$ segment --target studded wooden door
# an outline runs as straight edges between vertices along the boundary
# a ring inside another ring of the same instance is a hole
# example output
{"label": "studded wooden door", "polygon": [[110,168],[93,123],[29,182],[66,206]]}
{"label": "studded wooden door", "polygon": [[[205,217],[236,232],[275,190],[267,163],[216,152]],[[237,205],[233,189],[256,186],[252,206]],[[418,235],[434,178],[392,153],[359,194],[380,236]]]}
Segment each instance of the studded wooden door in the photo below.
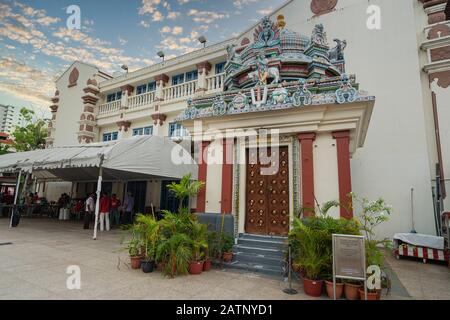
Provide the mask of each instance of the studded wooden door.
{"label": "studded wooden door", "polygon": [[273,150],[269,149],[268,154],[270,158],[273,152],[278,152],[280,156],[272,158],[272,163],[265,165],[261,163],[261,153],[255,149],[247,149],[247,171],[246,194],[246,233],[256,234],[280,236],[286,236],[289,231],[289,166],[288,147],[280,147]]}

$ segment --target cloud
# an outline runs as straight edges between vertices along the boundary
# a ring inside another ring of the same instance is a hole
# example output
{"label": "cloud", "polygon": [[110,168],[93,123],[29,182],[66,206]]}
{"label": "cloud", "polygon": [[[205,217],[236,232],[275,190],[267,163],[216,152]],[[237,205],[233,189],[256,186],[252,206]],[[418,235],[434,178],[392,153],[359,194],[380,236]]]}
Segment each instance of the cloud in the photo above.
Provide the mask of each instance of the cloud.
{"label": "cloud", "polygon": [[128,40],[124,39],[123,38],[119,36],[118,39],[118,43],[119,41],[120,45],[124,46],[125,45],[128,43]]}
{"label": "cloud", "polygon": [[258,11],[256,12],[264,16],[268,16],[268,15],[272,14],[274,9],[271,7],[268,8],[256,10]]}
{"label": "cloud", "polygon": [[259,0],[234,0],[233,3],[234,7],[236,7],[238,9],[243,9],[244,7],[249,5],[249,4],[257,2]]}
{"label": "cloud", "polygon": [[179,26],[174,26],[172,30],[172,34],[175,35],[179,35],[183,33],[183,27]]}
{"label": "cloud", "polygon": [[211,11],[200,11],[196,9],[192,9],[188,11],[187,15],[191,17],[196,22],[206,23],[208,24],[216,20],[225,19],[230,17],[228,13],[219,13]]}
{"label": "cloud", "polygon": [[171,11],[173,12],[169,12],[167,16],[167,19],[171,20],[175,20],[177,18],[182,14],[179,12]]}

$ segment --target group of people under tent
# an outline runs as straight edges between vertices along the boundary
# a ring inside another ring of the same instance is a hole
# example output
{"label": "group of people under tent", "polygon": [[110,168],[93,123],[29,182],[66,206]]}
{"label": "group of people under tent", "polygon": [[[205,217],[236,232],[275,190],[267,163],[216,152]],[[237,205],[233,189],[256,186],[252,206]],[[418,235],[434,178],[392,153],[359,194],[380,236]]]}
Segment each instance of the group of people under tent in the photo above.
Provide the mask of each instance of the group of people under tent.
{"label": "group of people under tent", "polygon": [[[99,217],[100,231],[110,231],[111,227],[114,226],[132,224],[134,219],[133,214],[134,202],[134,198],[131,192],[128,192],[124,199],[123,205],[115,193],[110,196],[107,192],[102,192],[99,202]],[[88,197],[85,202],[84,229],[89,229],[92,219],[94,221],[96,205],[96,193],[91,193]]]}

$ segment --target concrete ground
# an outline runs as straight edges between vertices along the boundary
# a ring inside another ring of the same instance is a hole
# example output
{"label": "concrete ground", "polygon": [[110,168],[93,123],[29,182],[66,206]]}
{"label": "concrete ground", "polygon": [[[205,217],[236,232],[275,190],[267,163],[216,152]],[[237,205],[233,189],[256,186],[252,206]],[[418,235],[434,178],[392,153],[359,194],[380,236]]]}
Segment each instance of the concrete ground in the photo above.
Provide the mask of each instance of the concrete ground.
{"label": "concrete ground", "polygon": [[[22,219],[18,228],[8,230],[9,220],[0,218],[0,299],[117,299],[121,300],[136,299],[177,299],[252,300],[256,299],[267,300],[301,300],[312,299],[304,294],[298,280],[294,281],[294,288],[298,290],[298,295],[289,296],[281,291],[288,285],[282,280],[258,275],[227,270],[214,269],[199,276],[183,276],[172,279],[164,278],[158,271],[147,275],[138,270],[132,270],[125,264],[128,260],[125,252],[120,252],[121,233],[115,230],[108,233],[100,233],[97,241],[91,240],[92,231],[82,230],[82,224],[75,222],[64,222],[42,219]],[[445,265],[431,264],[424,265],[420,262],[405,260],[398,261],[389,257],[393,287],[391,295],[382,299],[450,299],[450,271]],[[67,290],[66,283],[68,277],[67,268],[72,265],[80,266],[81,272],[81,290]]]}

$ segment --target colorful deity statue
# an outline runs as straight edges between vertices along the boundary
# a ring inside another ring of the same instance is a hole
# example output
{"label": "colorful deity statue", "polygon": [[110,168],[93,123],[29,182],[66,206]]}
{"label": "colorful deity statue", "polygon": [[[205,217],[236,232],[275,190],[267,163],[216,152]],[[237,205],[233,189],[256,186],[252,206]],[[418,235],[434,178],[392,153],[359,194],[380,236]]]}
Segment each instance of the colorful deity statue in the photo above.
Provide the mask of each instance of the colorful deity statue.
{"label": "colorful deity statue", "polygon": [[328,42],[326,32],[325,33],[323,24],[316,24],[314,28],[312,33],[311,40],[312,43],[320,46],[327,47],[328,47]]}
{"label": "colorful deity statue", "polygon": [[274,104],[280,104],[287,103],[289,96],[287,89],[285,88],[280,84],[273,92],[272,95],[272,99]]}
{"label": "colorful deity statue", "polygon": [[277,25],[271,21],[269,17],[264,17],[262,20],[260,25],[254,34],[255,42],[253,46],[255,49],[259,49],[267,47],[272,47],[276,46],[280,44],[280,31]]}
{"label": "colorful deity statue", "polygon": [[334,42],[336,42],[336,46],[330,50],[329,55],[331,61],[343,61],[344,59],[344,51],[347,45],[346,39],[342,41],[338,39],[334,39]]}
{"label": "colorful deity statue", "polygon": [[258,85],[264,86],[268,84],[268,79],[271,78],[273,79],[272,83],[275,84],[279,83],[280,79],[280,73],[278,68],[274,67],[269,67],[269,61],[262,50],[257,56],[256,61],[257,70],[248,74],[248,77],[253,81],[258,80]]}

